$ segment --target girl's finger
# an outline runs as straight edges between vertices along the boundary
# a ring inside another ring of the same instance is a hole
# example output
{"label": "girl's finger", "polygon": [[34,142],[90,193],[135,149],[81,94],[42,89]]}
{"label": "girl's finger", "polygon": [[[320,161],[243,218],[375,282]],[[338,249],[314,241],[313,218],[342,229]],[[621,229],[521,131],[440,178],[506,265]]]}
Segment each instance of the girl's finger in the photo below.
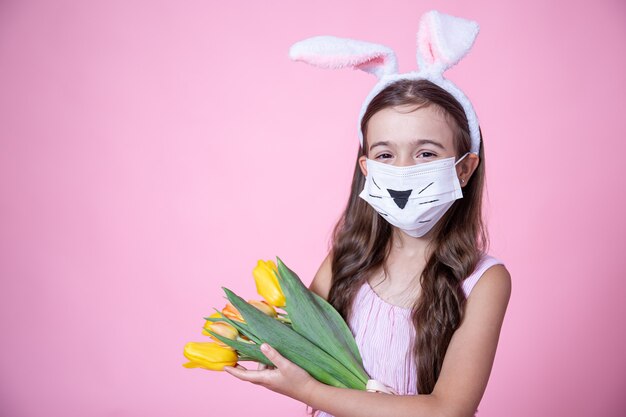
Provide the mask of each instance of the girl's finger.
{"label": "girl's finger", "polygon": [[276,367],[281,368],[289,363],[290,361],[282,356],[279,352],[268,344],[264,342],[260,347],[262,352]]}
{"label": "girl's finger", "polygon": [[227,366],[223,367],[224,371],[242,380],[254,383],[260,383],[264,382],[266,377],[264,370],[249,370],[242,366],[238,364],[236,367]]}
{"label": "girl's finger", "polygon": [[258,363],[257,371],[258,370],[262,370],[267,369],[267,365],[262,363]]}

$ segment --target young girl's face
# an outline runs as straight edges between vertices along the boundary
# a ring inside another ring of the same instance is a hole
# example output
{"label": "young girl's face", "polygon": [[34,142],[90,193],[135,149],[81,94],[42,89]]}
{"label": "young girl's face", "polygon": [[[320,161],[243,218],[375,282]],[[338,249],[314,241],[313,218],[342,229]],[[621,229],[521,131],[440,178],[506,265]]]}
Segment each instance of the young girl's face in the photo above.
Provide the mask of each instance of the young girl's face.
{"label": "young girl's face", "polygon": [[386,108],[375,113],[368,122],[366,140],[367,144],[366,155],[359,158],[359,163],[364,175],[367,175],[366,164],[366,158],[396,166],[407,166],[456,156],[453,131],[443,113],[433,105],[408,112],[413,106],[408,105],[391,108]]}

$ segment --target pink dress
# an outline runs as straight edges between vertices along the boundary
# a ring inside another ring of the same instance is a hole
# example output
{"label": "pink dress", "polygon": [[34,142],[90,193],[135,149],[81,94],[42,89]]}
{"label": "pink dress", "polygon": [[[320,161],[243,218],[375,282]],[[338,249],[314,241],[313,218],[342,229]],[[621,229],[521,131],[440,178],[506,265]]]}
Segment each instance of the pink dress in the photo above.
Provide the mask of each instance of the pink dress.
{"label": "pink dress", "polygon": [[[377,380],[392,388],[400,395],[413,395],[418,394],[415,389],[417,372],[415,361],[412,352],[412,346],[415,336],[415,331],[410,317],[411,309],[398,306],[388,303],[375,293],[367,280],[358,291],[354,301],[352,312],[348,324],[354,336],[363,360],[364,367],[372,379]],[[473,273],[464,280],[463,285],[464,291],[467,297],[482,274],[490,267],[503,262],[492,256],[486,254],[481,260]],[[315,417],[334,417],[330,414],[321,411]]]}

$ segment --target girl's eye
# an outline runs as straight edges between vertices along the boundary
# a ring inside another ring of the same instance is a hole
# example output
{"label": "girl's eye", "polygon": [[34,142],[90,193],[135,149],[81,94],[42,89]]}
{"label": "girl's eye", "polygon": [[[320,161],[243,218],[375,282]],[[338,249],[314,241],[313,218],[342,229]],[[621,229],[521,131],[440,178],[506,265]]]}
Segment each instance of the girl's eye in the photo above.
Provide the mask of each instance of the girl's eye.
{"label": "girl's eye", "polygon": [[387,159],[392,157],[392,155],[388,153],[383,153],[379,155],[375,158],[378,159]]}
{"label": "girl's eye", "polygon": [[436,156],[435,154],[427,151],[426,151],[419,154],[417,155],[419,156],[423,156],[424,158],[428,158]]}

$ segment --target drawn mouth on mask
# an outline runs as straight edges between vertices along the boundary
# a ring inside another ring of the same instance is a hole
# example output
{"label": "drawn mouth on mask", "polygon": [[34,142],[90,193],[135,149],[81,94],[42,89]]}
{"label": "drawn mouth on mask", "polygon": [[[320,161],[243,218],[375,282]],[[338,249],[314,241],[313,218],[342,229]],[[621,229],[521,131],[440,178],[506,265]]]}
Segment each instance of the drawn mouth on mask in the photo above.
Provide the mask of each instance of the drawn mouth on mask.
{"label": "drawn mouth on mask", "polygon": [[[389,194],[396,204],[400,209],[404,209],[413,190],[412,189],[400,191],[391,189],[387,189]],[[420,194],[435,183],[431,182],[419,191],[416,194]],[[379,189],[381,189],[373,177],[372,176],[372,181],[375,186]],[[438,201],[437,199],[432,200],[420,203],[421,204],[426,204]],[[371,197],[378,198],[382,198],[382,196],[378,196],[371,194],[368,195]]]}
{"label": "drawn mouth on mask", "polygon": [[413,190],[412,189],[408,190],[400,191],[389,189],[387,189],[390,195],[393,199],[396,204],[400,209],[404,209],[408,201],[408,199],[411,194]]}
{"label": "drawn mouth on mask", "polygon": [[[399,198],[391,196],[393,197],[395,203],[402,209],[405,207],[408,201],[408,197],[406,198]],[[435,200],[431,200],[423,202],[417,203],[421,205],[431,203],[439,201],[439,199],[433,199]],[[374,198],[383,199],[383,196],[379,196],[371,194],[368,194],[369,196]],[[390,190],[388,191],[392,191],[394,190]]]}

